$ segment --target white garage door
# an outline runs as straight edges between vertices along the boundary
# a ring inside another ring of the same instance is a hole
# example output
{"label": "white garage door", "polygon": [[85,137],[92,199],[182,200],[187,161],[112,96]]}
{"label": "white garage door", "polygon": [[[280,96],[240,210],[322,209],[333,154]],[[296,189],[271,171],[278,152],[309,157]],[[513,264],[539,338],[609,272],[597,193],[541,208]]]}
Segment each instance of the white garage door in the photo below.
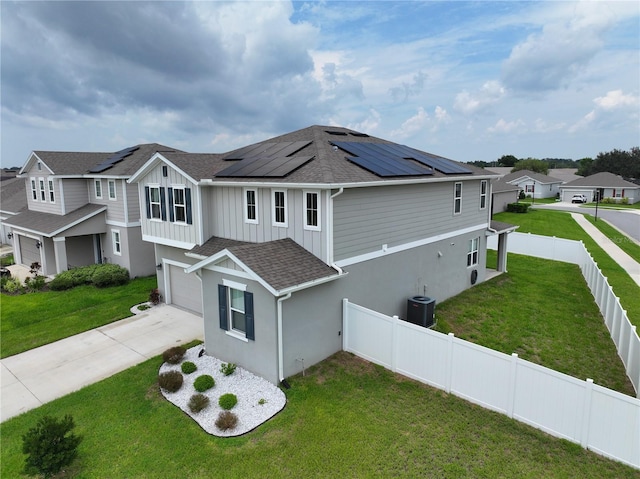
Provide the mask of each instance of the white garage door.
{"label": "white garage door", "polygon": [[202,302],[201,285],[200,280],[196,277],[195,273],[190,274],[186,274],[183,267],[169,265],[169,291],[170,303],[180,307],[197,313],[202,315]]}
{"label": "white garage door", "polygon": [[41,262],[40,252],[36,245],[37,240],[24,236],[20,235],[19,239],[20,245],[21,260],[22,264],[29,266],[34,262]]}

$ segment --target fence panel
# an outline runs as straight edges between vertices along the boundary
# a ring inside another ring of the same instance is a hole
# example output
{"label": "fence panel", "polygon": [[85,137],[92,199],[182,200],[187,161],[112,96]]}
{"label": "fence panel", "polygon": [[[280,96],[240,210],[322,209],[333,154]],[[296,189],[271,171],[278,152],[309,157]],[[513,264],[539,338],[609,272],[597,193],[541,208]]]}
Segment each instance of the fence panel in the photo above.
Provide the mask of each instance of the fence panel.
{"label": "fence panel", "polygon": [[396,352],[395,361],[396,371],[404,375],[442,389],[446,389],[448,372],[442,365],[449,353],[449,341],[447,336],[403,321],[395,330]]}
{"label": "fence panel", "polygon": [[[344,340],[347,344],[342,348],[368,360],[386,367],[392,370],[392,351],[393,343],[390,339],[393,335],[393,319],[374,311],[368,310],[349,302],[349,321],[344,323]],[[373,317],[378,321],[372,321]]]}

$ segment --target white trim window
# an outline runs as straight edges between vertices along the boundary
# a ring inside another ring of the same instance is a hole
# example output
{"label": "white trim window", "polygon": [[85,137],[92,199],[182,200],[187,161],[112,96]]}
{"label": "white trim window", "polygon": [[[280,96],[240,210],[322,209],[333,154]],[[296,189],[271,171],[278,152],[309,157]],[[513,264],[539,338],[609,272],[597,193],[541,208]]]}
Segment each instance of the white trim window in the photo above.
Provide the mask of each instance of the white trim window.
{"label": "white trim window", "polygon": [[525,187],[525,193],[534,193],[535,191],[535,184],[526,184]]}
{"label": "white trim window", "polygon": [[161,212],[161,205],[160,186],[149,186],[149,195],[150,215],[150,219],[160,220],[162,219]]}
{"label": "white trim window", "polygon": [[218,285],[219,319],[220,328],[224,330],[228,335],[244,341],[255,340],[254,308],[253,293],[249,292],[246,285],[223,279],[223,283]]}
{"label": "white trim window", "polygon": [[94,187],[95,195],[96,199],[101,199],[103,198],[102,189],[102,183],[101,179],[95,179],[94,183]]}
{"label": "white trim window", "polygon": [[54,184],[53,179],[49,178],[48,181],[48,188],[49,200],[51,203],[55,203],[55,197]]}
{"label": "white trim window", "polygon": [[488,184],[487,180],[481,180],[480,185],[480,208],[481,210],[486,208],[487,204],[487,192]]}
{"label": "white trim window", "polygon": [[272,222],[273,226],[284,227],[288,227],[287,216],[287,190],[272,190],[272,201],[273,205],[272,210]]}
{"label": "white trim window", "polygon": [[186,223],[186,206],[185,191],[184,187],[172,187],[173,195],[173,200],[174,218],[175,222]]}
{"label": "white trim window", "polygon": [[46,199],[45,182],[43,178],[40,178],[39,180],[40,200],[45,203]]}
{"label": "white trim window", "polygon": [[109,200],[117,200],[116,185],[116,181],[114,180],[108,180],[108,194]]}
{"label": "white trim window", "polygon": [[310,230],[320,231],[320,193],[316,191],[303,191],[304,226],[305,229]]}
{"label": "white trim window", "polygon": [[37,190],[36,179],[31,178],[33,179],[30,180],[31,182],[32,200],[37,201],[38,196],[37,194]]}
{"label": "white trim window", "polygon": [[113,254],[120,256],[121,256],[122,252],[121,237],[120,232],[121,231],[113,229],[112,232]]}
{"label": "white trim window", "polygon": [[479,248],[479,237],[469,240],[469,244],[467,258],[467,267],[475,266],[478,264]]}
{"label": "white trim window", "polygon": [[258,217],[257,190],[255,189],[245,188],[243,196],[244,198],[244,219],[245,223],[255,224],[259,224]]}
{"label": "white trim window", "polygon": [[458,182],[454,183],[454,214],[459,214],[461,213],[462,203],[462,184],[461,182]]}

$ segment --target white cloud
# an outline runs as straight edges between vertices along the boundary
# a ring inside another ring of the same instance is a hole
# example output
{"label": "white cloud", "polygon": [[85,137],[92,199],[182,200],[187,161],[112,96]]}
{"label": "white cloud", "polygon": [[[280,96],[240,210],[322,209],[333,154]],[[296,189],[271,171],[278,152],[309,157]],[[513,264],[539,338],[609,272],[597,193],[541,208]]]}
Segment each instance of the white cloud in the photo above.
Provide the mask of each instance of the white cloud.
{"label": "white cloud", "polygon": [[441,124],[449,123],[452,120],[446,110],[440,106],[436,106],[432,117],[423,107],[419,107],[416,114],[404,121],[399,129],[394,130],[390,132],[391,137],[400,139],[404,139],[412,137],[417,134],[427,131],[436,132]]}
{"label": "white cloud", "polygon": [[592,110],[583,117],[577,122],[571,126],[568,130],[569,133],[575,133],[581,130],[586,129],[589,125],[593,123],[596,118],[596,111]]}
{"label": "white cloud", "polygon": [[610,91],[603,97],[598,97],[593,100],[598,107],[604,110],[612,110],[620,108],[633,107],[637,107],[640,103],[640,98],[631,94],[625,94],[620,90],[613,90],[615,91]]}
{"label": "white cloud", "polygon": [[479,90],[474,93],[470,93],[465,90],[457,94],[454,103],[454,109],[466,115],[473,114],[482,110],[498,102],[504,97],[506,92],[504,87],[497,81],[486,81]]}
{"label": "white cloud", "polygon": [[525,123],[520,119],[515,120],[510,122],[503,119],[499,119],[494,126],[487,128],[487,131],[491,133],[512,133],[521,132],[525,131]]}

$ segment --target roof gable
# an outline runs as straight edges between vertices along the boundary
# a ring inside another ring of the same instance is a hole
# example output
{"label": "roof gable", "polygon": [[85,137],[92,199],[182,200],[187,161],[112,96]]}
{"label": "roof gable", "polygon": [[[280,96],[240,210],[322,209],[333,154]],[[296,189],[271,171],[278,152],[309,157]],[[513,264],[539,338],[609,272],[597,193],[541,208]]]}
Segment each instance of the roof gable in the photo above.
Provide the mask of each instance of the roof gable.
{"label": "roof gable", "polygon": [[544,184],[562,183],[562,180],[543,174],[535,172],[528,170],[521,170],[505,175],[502,179],[502,181],[512,183],[525,178],[528,178],[537,182]]}
{"label": "roof gable", "polygon": [[565,184],[563,187],[595,187],[604,188],[608,187],[623,188],[640,188],[640,186],[638,185],[623,179],[622,177],[609,172],[602,172],[582,178],[580,178]]}

